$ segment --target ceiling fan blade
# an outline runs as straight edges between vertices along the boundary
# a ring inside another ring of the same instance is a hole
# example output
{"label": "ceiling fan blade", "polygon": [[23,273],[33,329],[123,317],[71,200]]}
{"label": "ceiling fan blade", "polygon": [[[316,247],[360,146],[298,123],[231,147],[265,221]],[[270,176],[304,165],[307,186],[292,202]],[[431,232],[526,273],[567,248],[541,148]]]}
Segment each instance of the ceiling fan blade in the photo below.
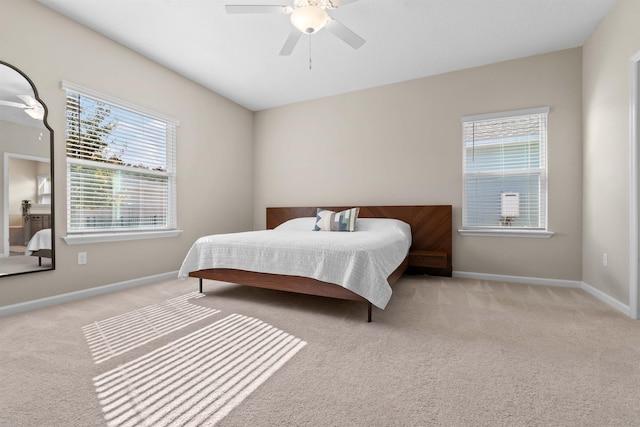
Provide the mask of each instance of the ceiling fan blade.
{"label": "ceiling fan blade", "polygon": [[17,108],[23,108],[21,109],[28,108],[28,106],[27,105],[15,102],[3,100],[0,100],[0,105],[5,106]]}
{"label": "ceiling fan blade", "polygon": [[33,107],[24,109],[25,113],[29,115],[32,118],[38,120],[42,120],[44,117],[44,108],[40,106],[35,106]]}
{"label": "ceiling fan blade", "polygon": [[357,49],[365,43],[364,39],[348,28],[334,19],[329,19],[326,25],[326,29],[342,40],[353,48]]}
{"label": "ceiling fan blade", "polygon": [[280,5],[226,5],[225,8],[227,13],[232,14],[253,14],[276,13],[289,14],[294,10],[290,6]]}
{"label": "ceiling fan blade", "polygon": [[25,106],[32,107],[41,105],[36,100],[36,99],[30,95],[16,95],[27,105]]}
{"label": "ceiling fan blade", "polygon": [[302,35],[300,31],[294,28],[292,29],[281,50],[279,55],[286,56],[290,55],[297,44]]}

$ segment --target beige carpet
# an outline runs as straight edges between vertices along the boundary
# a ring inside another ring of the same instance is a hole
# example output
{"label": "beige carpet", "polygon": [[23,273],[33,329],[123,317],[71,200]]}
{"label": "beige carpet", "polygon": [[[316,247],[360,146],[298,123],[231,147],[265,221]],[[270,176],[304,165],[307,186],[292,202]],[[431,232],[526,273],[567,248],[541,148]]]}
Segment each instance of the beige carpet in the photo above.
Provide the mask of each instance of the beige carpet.
{"label": "beige carpet", "polygon": [[398,281],[390,305],[383,311],[373,308],[373,323],[367,324],[364,304],[205,282],[205,296],[198,297],[196,280],[165,282],[0,319],[0,426],[107,426],[206,425],[214,422],[222,426],[640,426],[640,325],[580,290],[471,280],[410,276]]}

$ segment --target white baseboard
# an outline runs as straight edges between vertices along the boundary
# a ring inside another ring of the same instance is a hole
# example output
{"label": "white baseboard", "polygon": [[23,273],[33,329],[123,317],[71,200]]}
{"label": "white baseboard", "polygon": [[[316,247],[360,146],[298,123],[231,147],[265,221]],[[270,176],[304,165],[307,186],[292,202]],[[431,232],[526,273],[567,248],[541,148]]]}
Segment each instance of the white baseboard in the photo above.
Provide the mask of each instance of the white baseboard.
{"label": "white baseboard", "polygon": [[175,271],[156,275],[150,276],[117,283],[82,290],[25,302],[6,306],[0,307],[0,317],[38,309],[50,306],[78,300],[135,287],[154,283],[159,281],[175,279],[179,272]]}
{"label": "white baseboard", "polygon": [[583,282],[582,285],[582,289],[598,299],[604,302],[628,316],[631,317],[631,311],[629,306],[621,302],[607,294]]}
{"label": "white baseboard", "polygon": [[520,276],[502,275],[468,272],[453,271],[453,277],[462,278],[485,280],[530,284],[575,288],[582,288],[582,282],[569,280],[541,278]]}
{"label": "white baseboard", "polygon": [[576,281],[557,279],[540,278],[519,276],[501,275],[480,273],[453,271],[453,277],[462,278],[484,280],[498,281],[538,285],[556,286],[560,287],[577,288],[581,289],[603,302],[616,309],[631,318],[631,312],[630,307],[607,294],[581,281]]}

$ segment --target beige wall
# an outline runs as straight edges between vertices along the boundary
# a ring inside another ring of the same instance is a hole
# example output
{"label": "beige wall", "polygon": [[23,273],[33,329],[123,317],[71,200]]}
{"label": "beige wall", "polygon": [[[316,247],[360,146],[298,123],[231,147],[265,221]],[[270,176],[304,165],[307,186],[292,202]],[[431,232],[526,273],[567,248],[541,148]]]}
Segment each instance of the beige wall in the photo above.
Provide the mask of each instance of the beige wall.
{"label": "beige wall", "polygon": [[[55,132],[56,271],[0,279],[0,306],[139,278],[177,270],[188,249],[196,238],[204,234],[245,230],[252,227],[252,113],[237,105],[42,6],[34,0],[0,0],[0,58],[24,71],[35,84],[50,113],[49,122]],[[179,119],[177,159],[178,179],[178,225],[185,231],[180,237],[174,238],[69,246],[59,239],[66,234],[65,114],[65,93],[60,86],[63,79]],[[80,250],[88,253],[88,265],[77,266],[77,254]]]}
{"label": "beige wall", "polygon": [[[619,0],[585,44],[583,50],[584,171],[583,236],[583,281],[625,304],[629,304],[629,261],[630,163],[629,122],[630,90],[630,58],[640,50],[640,0]],[[604,267],[602,261],[603,252],[608,254],[608,267]]]}
{"label": "beige wall", "polygon": [[549,105],[549,228],[556,233],[551,239],[461,236],[454,230],[453,266],[455,271],[573,280],[581,280],[581,176],[581,48],[575,48],[347,94],[256,112],[254,128],[254,227],[264,228],[264,210],[266,206],[400,204],[452,204],[454,209],[454,229],[461,227],[462,179],[461,116]]}
{"label": "beige wall", "polygon": [[22,200],[30,200],[32,204],[37,204],[37,178],[39,167],[41,162],[18,158],[10,158],[9,163],[9,194],[8,199],[9,213],[10,217],[18,216],[22,221]]}

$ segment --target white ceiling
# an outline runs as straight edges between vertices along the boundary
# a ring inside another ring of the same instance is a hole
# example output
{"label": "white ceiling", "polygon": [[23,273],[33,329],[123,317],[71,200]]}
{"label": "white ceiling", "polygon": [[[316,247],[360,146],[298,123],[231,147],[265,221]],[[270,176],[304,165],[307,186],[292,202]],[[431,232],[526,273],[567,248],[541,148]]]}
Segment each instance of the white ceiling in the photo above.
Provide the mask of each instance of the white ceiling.
{"label": "white ceiling", "polygon": [[226,14],[224,4],[273,4],[292,5],[293,0],[40,0],[39,2],[234,101],[254,111],[298,102],[546,52],[581,46],[613,5],[616,0],[360,0],[329,11],[329,15],[367,40],[357,51],[325,30],[301,39],[291,56],[278,56],[291,28],[288,14]]}
{"label": "white ceiling", "polygon": [[[19,95],[26,95],[35,96],[34,92],[29,82],[23,76],[13,69],[3,64],[0,64],[0,101],[7,101],[19,104],[24,104],[23,100],[19,98]],[[24,109],[0,104],[0,121],[7,121],[38,128],[45,128],[43,122],[26,114]]]}

